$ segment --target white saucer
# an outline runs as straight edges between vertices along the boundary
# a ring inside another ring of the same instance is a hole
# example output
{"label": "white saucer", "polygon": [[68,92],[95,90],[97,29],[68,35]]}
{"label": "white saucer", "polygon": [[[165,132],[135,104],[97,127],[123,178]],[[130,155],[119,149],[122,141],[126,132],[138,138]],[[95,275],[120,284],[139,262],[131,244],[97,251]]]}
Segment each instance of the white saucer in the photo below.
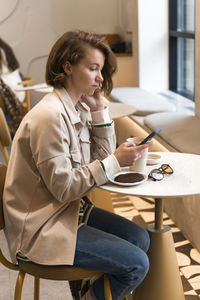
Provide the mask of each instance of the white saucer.
{"label": "white saucer", "polygon": [[[114,184],[124,186],[132,186],[140,184],[147,180],[148,176],[144,173],[139,172],[127,171],[121,171],[121,172],[114,174],[112,178],[108,178],[110,179],[108,180]],[[143,175],[144,179],[140,181],[132,182],[128,182],[124,183],[120,182],[114,180],[115,177],[119,175],[127,174],[130,173],[135,173]]]}
{"label": "white saucer", "polygon": [[161,155],[156,154],[152,153],[153,154],[149,153],[147,159],[147,165],[152,165],[159,164],[162,160],[162,159]]}

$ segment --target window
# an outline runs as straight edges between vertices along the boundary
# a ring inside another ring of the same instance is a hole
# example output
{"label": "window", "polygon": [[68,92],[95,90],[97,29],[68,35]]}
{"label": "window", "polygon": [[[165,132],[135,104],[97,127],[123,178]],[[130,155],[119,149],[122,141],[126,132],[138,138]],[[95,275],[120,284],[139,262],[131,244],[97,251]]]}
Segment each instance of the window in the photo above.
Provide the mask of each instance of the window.
{"label": "window", "polygon": [[194,50],[195,46],[194,43],[195,37],[194,28],[194,24],[195,16],[194,18],[195,8],[195,0],[169,0],[169,52],[169,60],[170,78],[169,82],[171,90],[193,100],[194,98]]}

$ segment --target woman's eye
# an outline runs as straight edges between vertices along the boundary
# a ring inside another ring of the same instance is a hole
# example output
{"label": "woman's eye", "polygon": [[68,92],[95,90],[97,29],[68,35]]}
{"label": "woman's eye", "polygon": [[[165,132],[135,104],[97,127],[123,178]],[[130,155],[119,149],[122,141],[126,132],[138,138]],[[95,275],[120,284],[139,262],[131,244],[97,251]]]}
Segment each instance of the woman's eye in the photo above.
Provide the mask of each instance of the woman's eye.
{"label": "woman's eye", "polygon": [[91,72],[92,71],[96,71],[98,69],[96,68],[89,68]]}

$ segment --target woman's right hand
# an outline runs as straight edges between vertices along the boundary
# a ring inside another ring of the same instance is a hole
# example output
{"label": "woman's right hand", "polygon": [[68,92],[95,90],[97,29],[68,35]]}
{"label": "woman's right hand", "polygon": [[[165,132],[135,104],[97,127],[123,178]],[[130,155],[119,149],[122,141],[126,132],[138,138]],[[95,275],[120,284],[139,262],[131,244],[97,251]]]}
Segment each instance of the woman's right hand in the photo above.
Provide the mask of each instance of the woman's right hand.
{"label": "woman's right hand", "polygon": [[145,149],[152,145],[152,142],[147,143],[139,146],[134,145],[132,142],[124,142],[115,150],[114,154],[118,161],[121,168],[122,167],[129,166],[133,164],[139,158],[140,158]]}

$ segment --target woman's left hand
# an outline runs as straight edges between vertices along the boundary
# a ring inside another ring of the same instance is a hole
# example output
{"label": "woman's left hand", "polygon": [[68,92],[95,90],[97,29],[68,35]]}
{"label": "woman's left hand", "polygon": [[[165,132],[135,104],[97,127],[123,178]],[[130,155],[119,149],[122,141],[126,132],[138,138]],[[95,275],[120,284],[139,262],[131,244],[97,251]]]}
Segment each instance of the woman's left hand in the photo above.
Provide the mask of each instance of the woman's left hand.
{"label": "woman's left hand", "polygon": [[91,112],[102,110],[104,109],[103,97],[102,97],[100,89],[96,89],[93,95],[91,96],[85,95],[85,94],[81,96],[82,101],[86,103],[89,107]]}

